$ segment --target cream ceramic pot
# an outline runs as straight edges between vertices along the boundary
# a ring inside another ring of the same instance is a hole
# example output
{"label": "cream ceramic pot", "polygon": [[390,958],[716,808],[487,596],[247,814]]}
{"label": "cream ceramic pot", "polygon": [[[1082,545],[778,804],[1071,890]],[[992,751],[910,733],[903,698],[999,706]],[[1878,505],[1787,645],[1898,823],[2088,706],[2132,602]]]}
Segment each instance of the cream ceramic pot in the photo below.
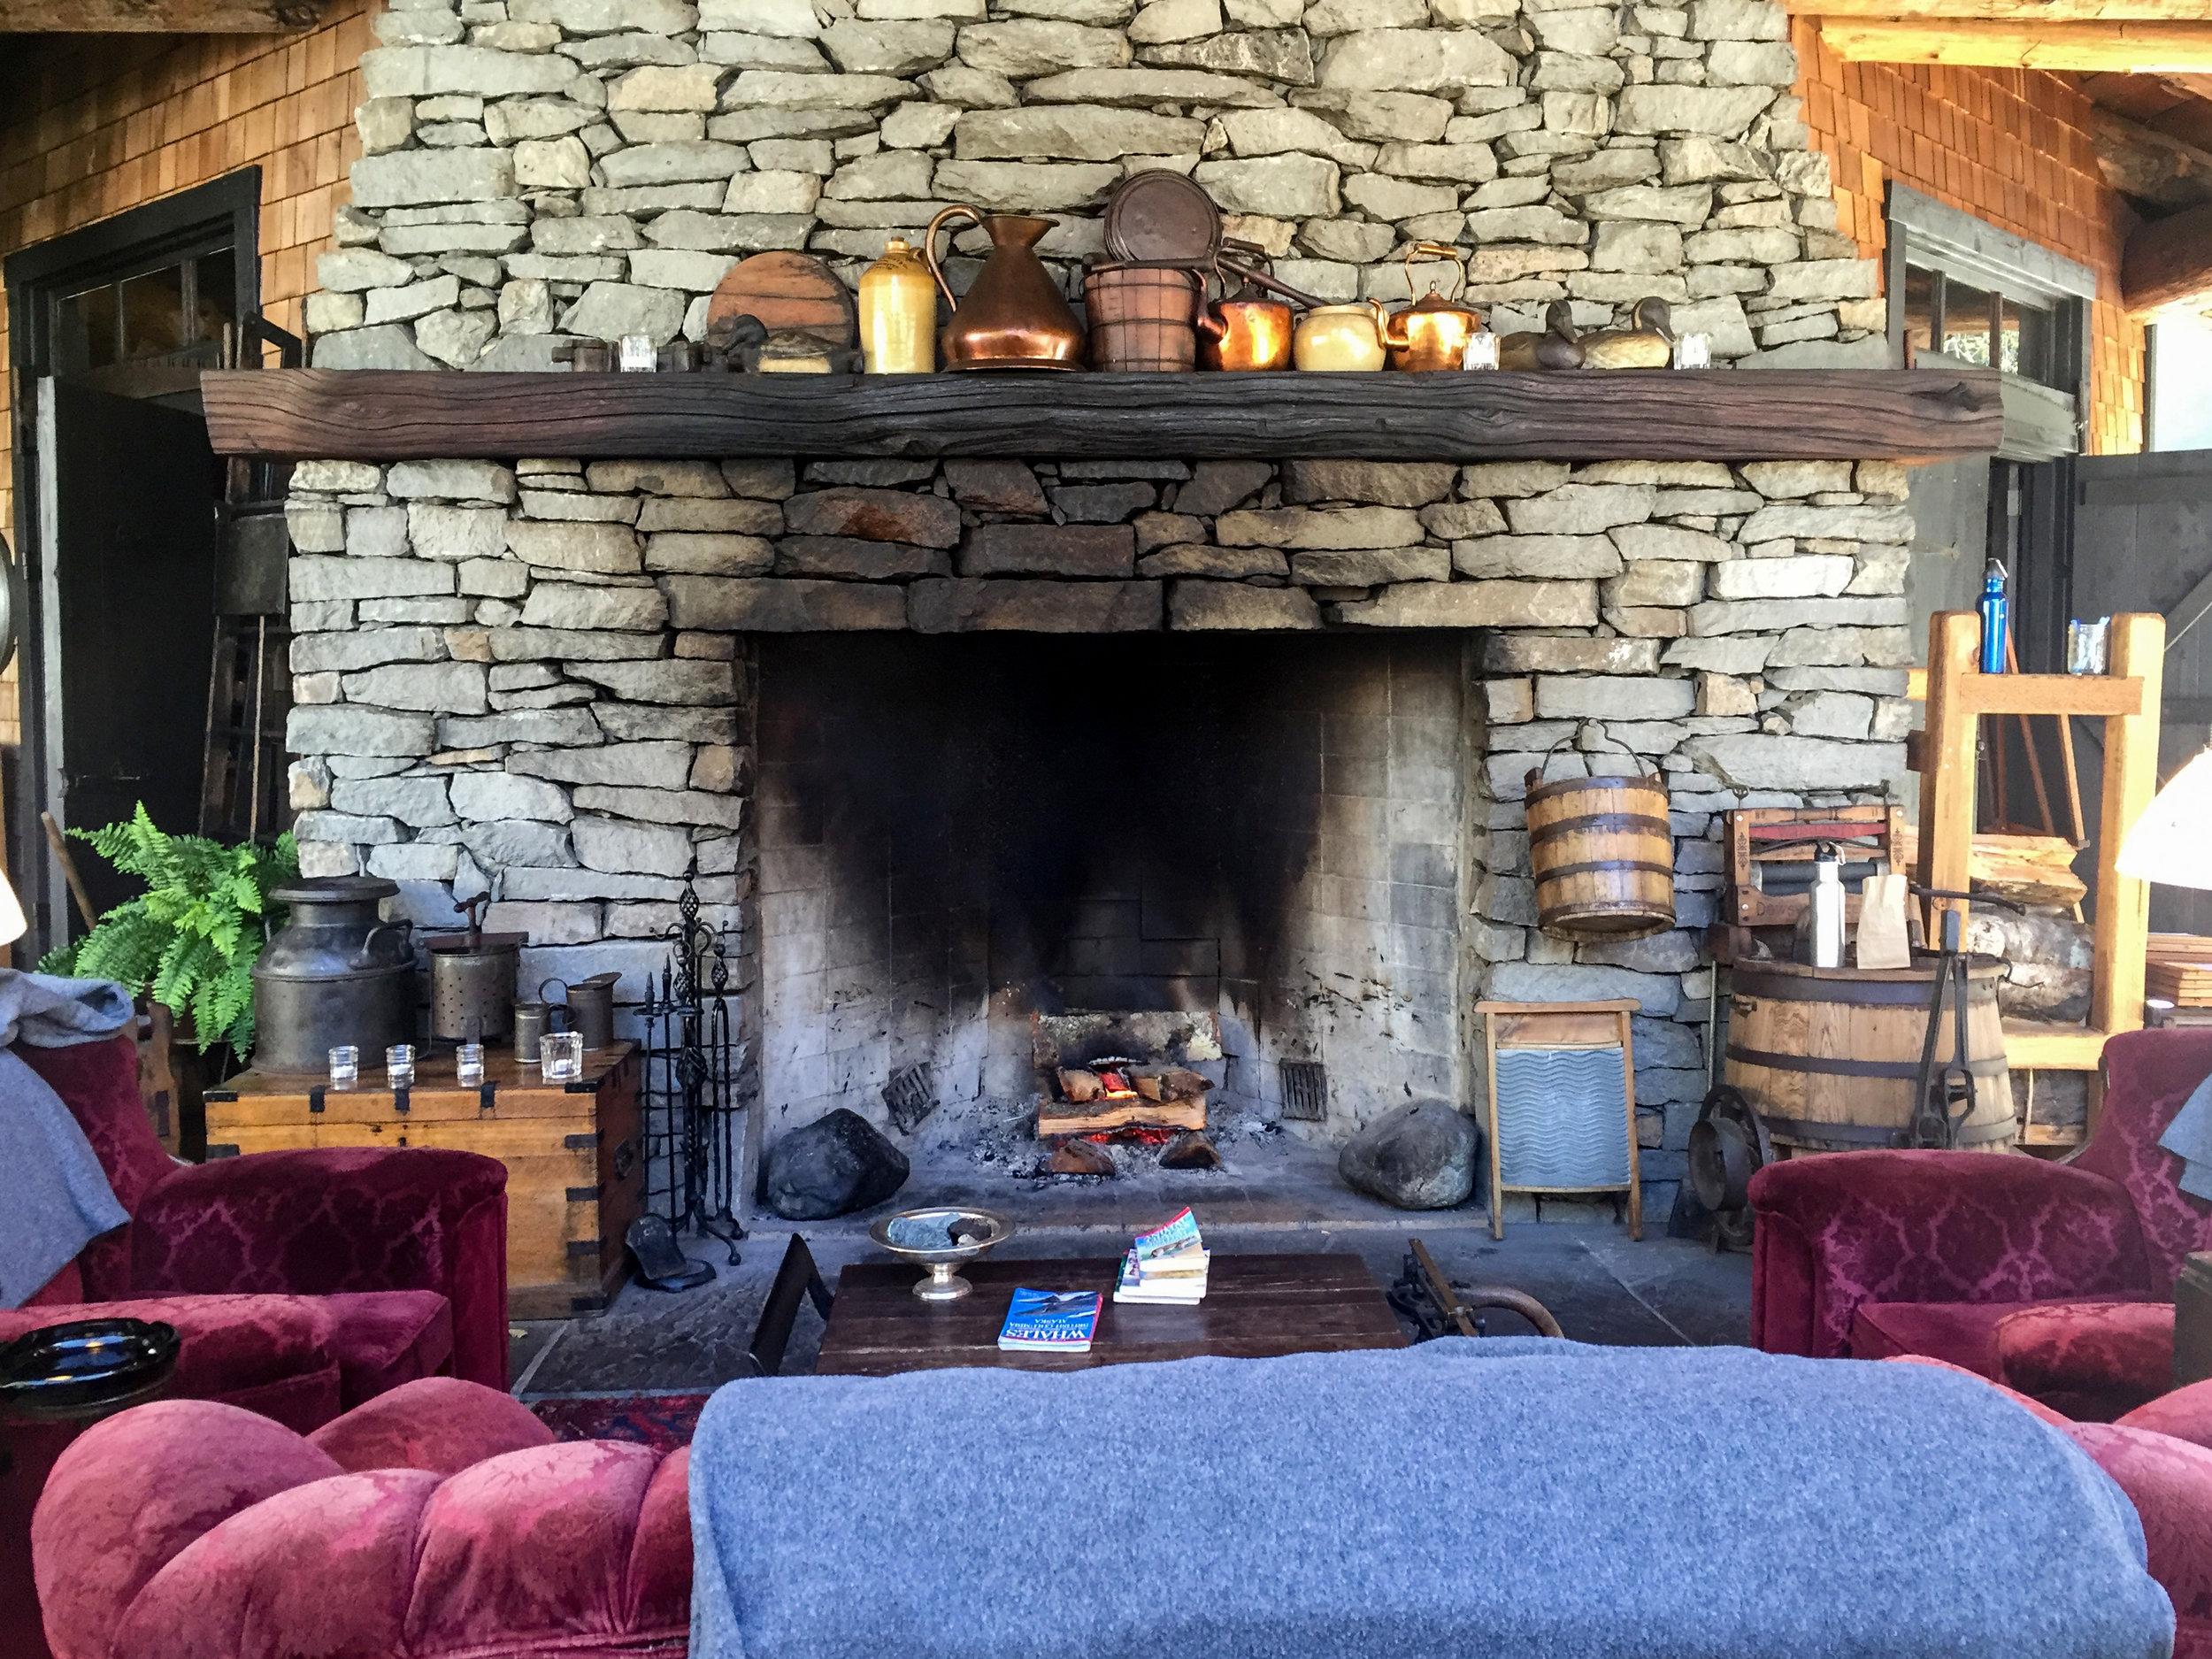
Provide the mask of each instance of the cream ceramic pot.
{"label": "cream ceramic pot", "polygon": [[1385,367],[1386,354],[1381,337],[1381,319],[1386,314],[1379,304],[1371,302],[1321,306],[1310,310],[1299,319],[1294,339],[1294,362],[1298,370],[1327,372],[1379,371]]}

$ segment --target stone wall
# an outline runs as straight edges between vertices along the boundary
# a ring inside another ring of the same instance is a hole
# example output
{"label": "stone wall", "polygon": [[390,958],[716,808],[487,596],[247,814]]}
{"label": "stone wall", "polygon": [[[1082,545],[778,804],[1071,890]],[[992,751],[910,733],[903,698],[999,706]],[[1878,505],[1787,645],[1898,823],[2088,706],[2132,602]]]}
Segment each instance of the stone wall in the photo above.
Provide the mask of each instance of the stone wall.
{"label": "stone wall", "polygon": [[[365,870],[402,880],[410,913],[444,922],[453,898],[496,888],[492,925],[533,933],[526,975],[619,966],[626,1001],[641,993],[687,878],[739,942],[741,985],[757,983],[759,848],[752,826],[753,634],[845,627],[949,632],[1472,628],[1487,770],[1477,784],[1462,924],[1490,995],[1514,999],[1640,997],[1639,1085],[1657,1178],[1672,1169],[1704,1084],[1700,1041],[1710,980],[1697,946],[1719,884],[1719,812],[1735,806],[1874,800],[1904,764],[1905,472],[1891,463],[1441,464],[730,462],[521,462],[303,465],[293,481],[294,789],[304,868],[316,874]],[[1673,793],[1680,929],[1629,946],[1571,948],[1536,931],[1520,799],[1524,772],[1544,763],[1553,776],[1658,768]]]}
{"label": "stone wall", "polygon": [[1886,363],[1876,268],[1836,227],[1826,156],[1808,149],[1785,12],[1770,0],[1694,0],[1686,6],[1560,7],[1548,0],[403,0],[376,25],[385,45],[363,56],[362,159],[308,319],[322,366],[542,368],[560,337],[701,334],[707,296],[737,257],[769,249],[808,249],[851,280],[894,234],[911,240],[948,202],[1063,217],[1042,247],[1067,271],[1100,248],[1099,204],[1129,171],[1164,166],[1196,177],[1291,281],[1329,298],[1405,296],[1394,251],[1413,238],[1472,243],[1472,290],[1501,331],[1532,325],[1546,301],[1571,297],[1582,326],[1605,324],[1647,293],[1667,297],[1723,361]]}
{"label": "stone wall", "polygon": [[[635,996],[687,879],[739,941],[741,984],[757,987],[763,865],[752,800],[757,636],[786,631],[1472,630],[1470,754],[1484,754],[1451,834],[1460,991],[1527,999],[1635,995],[1647,1178],[1672,1179],[1701,1085],[1709,978],[1697,945],[1719,885],[1718,812],[1735,806],[1878,799],[1903,765],[1905,475],[1894,464],[1152,462],[1032,460],[308,465],[294,479],[295,790],[306,868],[393,875],[414,914],[443,920],[455,895],[495,890],[495,923],[536,937],[526,972],[618,965]],[[747,252],[804,248],[848,279],[950,201],[1060,218],[1043,246],[1074,293],[1104,197],[1130,170],[1166,166],[1198,178],[1290,280],[1330,298],[1405,296],[1394,253],[1413,238],[1471,245],[1473,295],[1507,331],[1564,297],[1588,327],[1655,294],[1734,366],[1887,364],[1876,271],[1837,230],[1825,157],[1808,149],[1784,12],[1768,0],[1594,8],[1517,0],[430,0],[396,7],[364,61],[363,159],[307,318],[321,366],[546,368],[562,338],[701,334],[709,292]],[[1674,795],[1681,926],[1635,945],[1573,949],[1535,930],[1520,781],[1540,762],[1554,774],[1658,768]],[[760,995],[746,998],[749,1087],[759,1088]],[[950,275],[964,286],[981,240],[966,232]]]}

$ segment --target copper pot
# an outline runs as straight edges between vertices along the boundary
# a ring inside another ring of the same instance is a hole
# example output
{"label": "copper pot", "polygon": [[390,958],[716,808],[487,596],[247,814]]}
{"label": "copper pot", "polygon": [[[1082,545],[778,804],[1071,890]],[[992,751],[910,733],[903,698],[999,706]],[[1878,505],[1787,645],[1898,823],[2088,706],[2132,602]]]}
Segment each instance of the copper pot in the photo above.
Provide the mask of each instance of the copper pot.
{"label": "copper pot", "polygon": [[[1474,308],[1445,299],[1432,284],[1427,295],[1405,311],[1388,318],[1381,328],[1390,368],[1402,371],[1427,372],[1463,368],[1468,342],[1483,329],[1484,319]],[[1404,258],[1409,295],[1413,292],[1412,262],[1417,256],[1452,259],[1464,282],[1463,254],[1456,247],[1435,242],[1415,242],[1409,246]]]}
{"label": "copper pot", "polygon": [[[1056,220],[1020,216],[986,216],[971,205],[954,205],[941,211],[931,221],[923,243],[929,267],[953,314],[940,336],[940,358],[946,370],[1015,369],[1075,370],[1082,366],[1085,333],[1052,275],[1033,249]],[[992,239],[993,250],[964,297],[954,296],[937,256],[937,230],[949,220],[962,218],[978,223]]]}
{"label": "copper pot", "polygon": [[1240,372],[1281,371],[1291,367],[1294,315],[1287,303],[1266,298],[1241,298],[1213,302],[1198,318],[1200,361],[1210,369]]}

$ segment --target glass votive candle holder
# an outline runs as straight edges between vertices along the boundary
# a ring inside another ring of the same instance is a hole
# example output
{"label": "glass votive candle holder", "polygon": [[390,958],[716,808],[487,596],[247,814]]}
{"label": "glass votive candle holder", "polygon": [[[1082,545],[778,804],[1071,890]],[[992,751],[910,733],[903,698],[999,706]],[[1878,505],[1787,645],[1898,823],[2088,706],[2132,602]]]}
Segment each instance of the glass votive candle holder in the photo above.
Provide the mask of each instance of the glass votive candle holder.
{"label": "glass votive candle holder", "polygon": [[334,1087],[350,1087],[357,1085],[359,1074],[359,1051],[356,1045],[340,1045],[328,1049],[328,1081]]}
{"label": "glass votive candle holder", "polygon": [[542,1079],[548,1083],[580,1080],[582,1074],[582,1037],[578,1032],[549,1033],[541,1038],[540,1047]]}
{"label": "glass votive candle holder", "polygon": [[386,1051],[388,1079],[390,1087],[395,1089],[412,1087],[415,1076],[415,1050],[412,1046],[402,1044],[388,1048]]}
{"label": "glass votive candle holder", "polygon": [[456,1081],[464,1086],[480,1086],[484,1079],[484,1048],[481,1041],[465,1041],[459,1044],[456,1055]]}

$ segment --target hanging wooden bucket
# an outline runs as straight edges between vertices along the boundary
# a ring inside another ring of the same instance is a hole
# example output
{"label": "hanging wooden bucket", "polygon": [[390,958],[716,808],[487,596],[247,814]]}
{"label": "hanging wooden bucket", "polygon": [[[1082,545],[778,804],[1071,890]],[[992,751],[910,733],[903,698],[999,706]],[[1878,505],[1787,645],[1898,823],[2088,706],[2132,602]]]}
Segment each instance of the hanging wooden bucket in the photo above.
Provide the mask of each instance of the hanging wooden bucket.
{"label": "hanging wooden bucket", "polygon": [[[1775,1144],[1796,1154],[1892,1147],[1913,1112],[1916,1084],[1933,988],[1934,956],[1900,970],[1817,969],[1789,963],[1739,964],[1732,971],[1725,1079],[1744,1091],[1761,1115]],[[1975,1080],[1975,1105],[1956,1134],[1961,1149],[2008,1150],[2015,1137],[2015,1115],[1996,992],[2003,965],[1992,957],[1970,957],[1966,1066]],[[1951,1059],[1955,1018],[1947,996],[1936,1053],[1939,1064]]]}
{"label": "hanging wooden bucket", "polygon": [[1526,814],[1540,925],[1545,932],[1572,940],[1631,940],[1667,930],[1675,925],[1672,842],[1665,785],[1659,776],[1572,778],[1541,783],[1540,770],[1528,773]]}

